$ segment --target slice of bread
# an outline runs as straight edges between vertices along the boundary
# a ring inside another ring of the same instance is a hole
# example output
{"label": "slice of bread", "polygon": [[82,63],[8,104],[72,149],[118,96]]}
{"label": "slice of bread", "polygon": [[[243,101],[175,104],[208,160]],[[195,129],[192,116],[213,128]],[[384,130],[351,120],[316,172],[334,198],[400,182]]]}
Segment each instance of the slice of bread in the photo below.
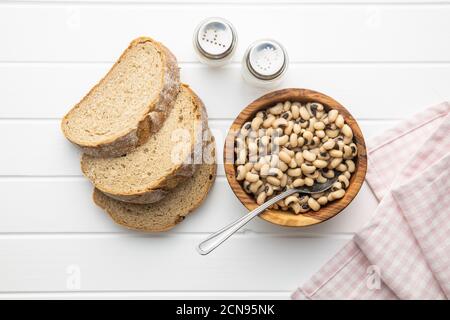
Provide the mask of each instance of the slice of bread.
{"label": "slice of bread", "polygon": [[200,164],[193,177],[187,181],[179,185],[174,189],[161,201],[151,204],[134,204],[122,202],[108,197],[97,189],[94,190],[93,198],[95,203],[107,212],[116,223],[130,229],[142,231],[153,232],[165,231],[172,228],[180,222],[203,202],[215,180],[216,172],[216,167],[215,144],[214,139],[211,135],[211,142],[204,149],[204,158],[204,162]]}
{"label": "slice of bread", "polygon": [[194,174],[195,164],[199,162],[199,155],[201,155],[204,138],[204,132],[207,128],[207,115],[202,102],[188,86],[182,85],[181,90],[173,107],[161,129],[150,137],[145,143],[129,153],[121,157],[109,158],[100,158],[87,155],[82,156],[81,165],[82,171],[92,182],[96,188],[111,197],[122,201],[134,203],[152,203],[160,200],[172,189]]}
{"label": "slice of bread", "polygon": [[142,37],[133,41],[103,79],[74,107],[66,114],[61,123],[62,131],[69,141],[82,148],[84,153],[97,157],[110,157],[123,155],[147,140],[150,135],[158,130],[172,107],[180,89],[179,72],[176,59],[170,51],[158,42],[150,38]]}

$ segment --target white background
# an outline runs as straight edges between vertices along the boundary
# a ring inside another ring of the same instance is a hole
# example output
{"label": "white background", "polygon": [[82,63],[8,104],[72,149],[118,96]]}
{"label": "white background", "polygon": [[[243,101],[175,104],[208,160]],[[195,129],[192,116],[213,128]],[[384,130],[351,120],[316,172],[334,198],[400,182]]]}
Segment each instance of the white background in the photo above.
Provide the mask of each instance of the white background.
{"label": "white background", "polygon": [[[232,120],[242,108],[265,92],[248,86],[241,80],[239,62],[246,47],[257,38],[272,37],[285,45],[291,58],[290,68],[282,87],[301,87],[321,91],[337,99],[356,116],[367,139],[426,107],[450,99],[450,1],[377,1],[335,0],[317,1],[225,0],[211,4],[203,0],[135,1],[128,4],[119,0],[49,1],[0,1],[0,298],[271,298],[287,298],[297,285],[305,281],[342,246],[368,220],[376,202],[366,184],[352,204],[336,218],[314,227],[299,229],[277,227],[257,219],[208,257],[199,256],[194,248],[206,235],[246,212],[229,188],[219,164],[219,175],[212,191],[203,206],[172,231],[162,234],[145,234],[130,232],[115,225],[91,200],[92,186],[79,172],[79,152],[64,139],[59,129],[60,118],[98,81],[134,37],[147,34],[166,44],[177,56],[181,66],[182,80],[192,86],[206,104],[212,129],[217,138],[220,159],[224,135]],[[239,46],[232,64],[221,70],[211,70],[197,62],[191,44],[192,32],[198,22],[207,16],[220,16],[228,19],[236,26],[239,36]]]}

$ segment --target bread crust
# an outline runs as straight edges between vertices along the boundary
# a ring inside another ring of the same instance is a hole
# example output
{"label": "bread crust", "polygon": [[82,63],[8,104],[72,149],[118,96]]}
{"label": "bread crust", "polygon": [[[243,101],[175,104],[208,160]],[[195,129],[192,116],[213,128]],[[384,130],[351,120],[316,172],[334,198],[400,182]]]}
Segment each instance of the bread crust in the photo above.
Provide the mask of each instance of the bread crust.
{"label": "bread crust", "polygon": [[[173,106],[180,89],[180,78],[178,65],[175,57],[165,46],[149,37],[139,37],[131,42],[127,49],[126,49],[105,76],[91,89],[87,95],[64,116],[61,123],[61,128],[66,138],[75,145],[79,147],[84,153],[94,157],[117,157],[131,151],[136,147],[146,142],[150,135],[158,130],[162,125],[167,115]],[[81,103],[91,94],[93,90],[99,86],[122,59],[128,50],[141,43],[150,42],[160,51],[163,63],[162,88],[158,98],[148,106],[148,111],[136,125],[136,127],[131,129],[127,132],[111,139],[106,139],[102,142],[94,144],[85,144],[76,140],[67,133],[66,128],[66,124],[73,110],[77,109]]]}
{"label": "bread crust", "polygon": [[147,204],[156,202],[162,200],[170,190],[194,175],[197,167],[195,159],[199,159],[203,149],[205,140],[204,137],[207,132],[214,139],[210,133],[208,125],[208,115],[204,104],[202,101],[188,85],[182,83],[182,86],[188,90],[193,100],[199,111],[199,116],[201,120],[202,139],[195,141],[191,147],[191,152],[187,158],[194,159],[194,161],[185,161],[172,171],[171,173],[155,182],[151,187],[148,187],[146,191],[140,193],[130,194],[115,194],[101,189],[97,187],[100,191],[110,197],[120,201],[138,204]]}
{"label": "bread crust", "polygon": [[212,151],[213,163],[207,165],[211,165],[211,171],[212,179],[208,180],[207,190],[199,200],[190,208],[185,212],[181,213],[173,224],[168,225],[164,228],[160,228],[138,225],[133,225],[127,222],[123,219],[119,219],[117,215],[112,212],[103,202],[100,198],[103,197],[107,197],[106,195],[102,194],[103,193],[94,187],[93,198],[94,203],[105,211],[113,220],[117,224],[130,230],[138,231],[143,232],[151,232],[151,233],[168,231],[185,219],[185,217],[197,209],[204,201],[211,190],[214,184],[217,173],[217,159],[215,141],[214,137],[209,133],[211,136],[211,141],[206,144],[214,146]]}

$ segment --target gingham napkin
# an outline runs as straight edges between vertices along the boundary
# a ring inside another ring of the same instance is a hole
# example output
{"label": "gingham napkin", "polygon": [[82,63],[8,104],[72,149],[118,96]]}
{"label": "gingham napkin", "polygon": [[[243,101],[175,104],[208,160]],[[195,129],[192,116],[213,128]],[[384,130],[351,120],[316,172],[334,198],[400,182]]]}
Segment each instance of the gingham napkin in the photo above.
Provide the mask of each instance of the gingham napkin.
{"label": "gingham napkin", "polygon": [[379,202],[370,222],[333,258],[324,266],[305,284],[292,294],[292,299],[450,299],[450,103],[446,102],[428,109],[403,122],[398,126],[371,140],[368,144],[368,158],[369,162],[366,180]]}

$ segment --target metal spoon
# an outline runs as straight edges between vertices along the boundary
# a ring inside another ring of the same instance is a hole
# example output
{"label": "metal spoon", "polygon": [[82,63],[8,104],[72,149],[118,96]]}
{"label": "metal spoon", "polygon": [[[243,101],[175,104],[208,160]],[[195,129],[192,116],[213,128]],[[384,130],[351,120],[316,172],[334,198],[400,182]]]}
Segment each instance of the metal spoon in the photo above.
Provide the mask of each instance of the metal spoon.
{"label": "metal spoon", "polygon": [[207,237],[205,240],[198,245],[197,250],[200,254],[204,255],[208,254],[216,248],[252,219],[268,208],[272,205],[290,195],[296,193],[311,194],[320,193],[325,191],[332,187],[333,183],[338,179],[336,177],[322,184],[317,183],[310,187],[288,189],[284,192],[272,198],[257,208],[247,214]]}

